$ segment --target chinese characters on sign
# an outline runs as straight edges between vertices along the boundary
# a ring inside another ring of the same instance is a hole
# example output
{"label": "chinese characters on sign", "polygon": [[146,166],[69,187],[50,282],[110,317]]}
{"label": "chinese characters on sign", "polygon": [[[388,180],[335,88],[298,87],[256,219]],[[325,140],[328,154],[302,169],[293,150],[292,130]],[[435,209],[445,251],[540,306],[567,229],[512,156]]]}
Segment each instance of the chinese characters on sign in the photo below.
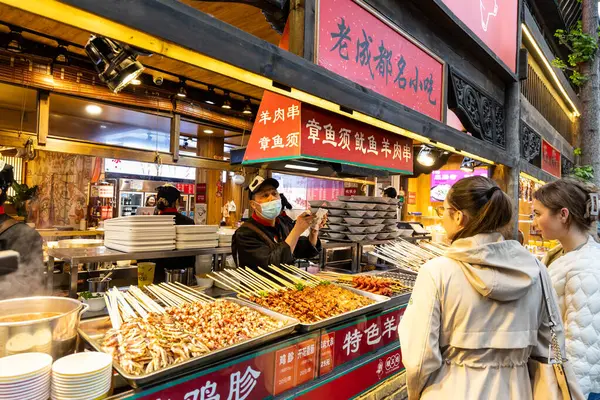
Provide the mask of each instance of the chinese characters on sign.
{"label": "chinese characters on sign", "polygon": [[331,372],[334,368],[370,352],[374,351],[393,342],[398,340],[397,327],[406,308],[401,308],[390,312],[350,326],[321,336],[320,376]]}
{"label": "chinese characters on sign", "polygon": [[339,161],[360,166],[371,167],[379,167],[387,170],[407,173],[411,173],[413,169],[413,149],[411,140],[338,115],[333,113],[322,111],[309,106],[303,106],[301,115],[302,121],[301,131],[302,155],[330,161]]}
{"label": "chinese characters on sign", "polygon": [[433,118],[441,120],[443,115],[442,108],[444,65],[401,33],[352,0],[319,0],[318,64],[336,73]]}
{"label": "chinese characters on sign", "polygon": [[542,139],[542,158],[541,165],[543,170],[552,175],[558,178],[562,177],[561,176],[561,153],[546,141]]}
{"label": "chinese characters on sign", "polygon": [[314,379],[316,371],[317,340],[313,338],[277,351],[275,358],[276,363],[275,368],[275,378],[273,394],[277,395],[313,379]]}

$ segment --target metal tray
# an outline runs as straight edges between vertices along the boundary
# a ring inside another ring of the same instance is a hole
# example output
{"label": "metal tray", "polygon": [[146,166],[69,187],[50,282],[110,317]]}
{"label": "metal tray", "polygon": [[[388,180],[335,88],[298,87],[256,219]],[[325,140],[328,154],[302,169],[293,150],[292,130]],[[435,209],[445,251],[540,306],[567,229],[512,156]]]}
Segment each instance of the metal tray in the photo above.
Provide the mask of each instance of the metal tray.
{"label": "metal tray", "polygon": [[384,308],[384,304],[390,300],[390,297],[375,294],[359,290],[351,287],[347,287],[340,285],[336,285],[371,299],[375,301],[375,303],[360,308],[355,310],[327,318],[317,322],[308,324],[308,323],[299,322],[297,328],[299,332],[311,332],[323,328],[323,327],[333,325],[339,322],[374,311],[376,311]]}
{"label": "metal tray", "polygon": [[[285,326],[279,329],[239,343],[234,345],[210,352],[205,355],[193,358],[181,363],[167,367],[149,374],[139,375],[131,375],[124,371],[117,363],[113,361],[113,367],[132,387],[137,388],[172,379],[192,370],[197,370],[204,366],[239,354],[259,346],[269,341],[283,337],[293,332],[300,321],[296,319],[277,313],[251,302],[240,299],[227,297],[219,300],[227,300],[253,309],[276,320],[286,322]],[[102,352],[100,341],[108,330],[112,327],[108,317],[101,317],[81,322],[78,330],[81,338],[96,350]]]}

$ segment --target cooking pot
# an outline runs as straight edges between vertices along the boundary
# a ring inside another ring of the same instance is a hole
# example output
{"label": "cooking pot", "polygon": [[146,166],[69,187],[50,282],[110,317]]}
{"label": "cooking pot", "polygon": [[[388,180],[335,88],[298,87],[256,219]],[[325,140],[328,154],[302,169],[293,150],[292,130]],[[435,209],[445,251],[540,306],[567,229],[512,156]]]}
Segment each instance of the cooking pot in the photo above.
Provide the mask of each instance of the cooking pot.
{"label": "cooking pot", "polygon": [[[79,325],[81,314],[87,310],[90,306],[77,300],[69,298],[46,296],[19,298],[0,301],[0,357],[13,354],[29,352],[42,352],[51,355],[55,360],[76,351],[77,339],[77,330]],[[12,322],[19,317],[23,318],[28,314],[29,319]]]}

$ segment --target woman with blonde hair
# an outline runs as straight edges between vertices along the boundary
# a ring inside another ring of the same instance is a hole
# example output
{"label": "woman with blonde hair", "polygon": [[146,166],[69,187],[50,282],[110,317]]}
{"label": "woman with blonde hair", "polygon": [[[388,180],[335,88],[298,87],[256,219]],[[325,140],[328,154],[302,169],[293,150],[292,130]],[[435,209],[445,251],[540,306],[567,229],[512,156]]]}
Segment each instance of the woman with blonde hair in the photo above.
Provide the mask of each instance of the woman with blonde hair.
{"label": "woman with blonde hair", "polygon": [[600,245],[595,240],[599,210],[599,199],[598,190],[592,185],[570,178],[560,180],[544,185],[534,193],[534,224],[541,232],[544,240],[558,240],[560,245],[550,250],[544,260],[558,298],[558,303],[565,329],[567,355],[586,398],[600,398]]}
{"label": "woman with blonde hair", "polygon": [[[508,196],[490,179],[478,175],[460,180],[450,190],[443,205],[436,210],[442,219],[442,224],[452,243],[444,256],[433,259],[421,267],[406,311],[399,326],[399,333],[403,359],[406,370],[409,399],[480,399],[525,400],[534,398],[528,367],[530,356],[548,360],[551,331],[546,310],[550,309],[558,322],[554,329],[560,347],[564,349],[564,341],[555,298],[546,269],[517,241],[504,239],[500,232],[512,221],[512,203]],[[543,301],[544,292],[548,302]]]}

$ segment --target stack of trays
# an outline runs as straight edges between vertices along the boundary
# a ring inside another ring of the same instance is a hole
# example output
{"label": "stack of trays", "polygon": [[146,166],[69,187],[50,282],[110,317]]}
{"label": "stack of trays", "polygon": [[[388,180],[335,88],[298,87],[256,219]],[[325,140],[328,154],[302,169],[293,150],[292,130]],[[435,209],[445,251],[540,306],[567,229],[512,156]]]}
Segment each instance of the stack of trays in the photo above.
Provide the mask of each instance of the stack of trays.
{"label": "stack of trays", "polygon": [[71,400],[94,399],[105,398],[111,388],[112,378],[112,357],[108,354],[97,352],[83,352],[70,355],[62,358],[55,362],[52,368],[52,387],[51,385],[52,400]]}
{"label": "stack of trays", "polygon": [[105,221],[105,234],[104,243],[105,247],[124,252],[149,251],[161,251],[174,250],[176,233],[174,222],[174,216],[170,215],[161,216],[157,215],[146,216],[142,215],[133,216],[110,219]]}
{"label": "stack of trays", "polygon": [[0,359],[0,399],[12,400],[35,399],[48,399],[50,396],[50,386],[52,359],[50,355],[42,353],[25,353],[6,357]]}
{"label": "stack of trays", "polygon": [[324,208],[328,210],[328,224],[322,231],[322,237],[336,241],[346,241],[355,242],[394,239],[399,236],[396,218],[397,200],[379,197],[359,196],[340,196],[339,201],[310,201],[311,208]]}
{"label": "stack of trays", "polygon": [[176,248],[179,250],[193,249],[214,248],[219,245],[219,236],[217,233],[219,227],[215,225],[178,225],[176,228]]}
{"label": "stack of trays", "polygon": [[219,247],[231,247],[232,242],[232,238],[235,231],[231,229],[227,230],[223,230],[219,231]]}

